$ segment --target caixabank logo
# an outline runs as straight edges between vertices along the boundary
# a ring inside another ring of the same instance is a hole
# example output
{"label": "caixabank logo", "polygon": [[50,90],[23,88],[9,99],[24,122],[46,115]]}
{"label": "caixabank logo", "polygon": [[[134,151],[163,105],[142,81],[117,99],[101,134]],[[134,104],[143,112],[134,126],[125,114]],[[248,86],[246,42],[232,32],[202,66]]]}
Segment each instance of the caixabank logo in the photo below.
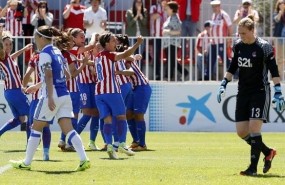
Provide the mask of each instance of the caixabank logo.
{"label": "caixabank logo", "polygon": [[[185,125],[187,122],[187,125],[190,125],[198,112],[214,123],[216,123],[216,122],[215,118],[210,110],[206,105],[206,104],[210,97],[212,93],[208,93],[202,97],[198,99],[197,99],[194,97],[189,95],[187,98],[188,98],[188,101],[186,102],[177,103],[176,106],[179,107],[183,108],[181,116],[179,118],[179,122],[181,125]],[[188,116],[187,114],[188,112]]]}

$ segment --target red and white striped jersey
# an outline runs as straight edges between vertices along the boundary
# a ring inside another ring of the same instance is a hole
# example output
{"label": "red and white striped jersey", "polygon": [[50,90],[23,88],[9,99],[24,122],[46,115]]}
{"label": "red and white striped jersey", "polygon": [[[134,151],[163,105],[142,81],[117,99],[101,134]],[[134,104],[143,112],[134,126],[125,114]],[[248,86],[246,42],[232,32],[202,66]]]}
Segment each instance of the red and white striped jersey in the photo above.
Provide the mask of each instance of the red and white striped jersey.
{"label": "red and white striped jersey", "polygon": [[210,38],[209,39],[210,35],[207,31],[208,30],[206,30],[202,31],[202,32],[198,34],[196,46],[196,48],[199,52],[203,52],[203,50],[208,50],[208,47],[210,43],[211,39]]}
{"label": "red and white striped jersey", "polygon": [[[79,90],[77,82],[77,76],[75,77],[71,77],[71,79],[67,80],[67,87],[70,93],[71,92],[78,92]],[[72,54],[68,52],[64,51],[62,53],[64,58],[65,58],[67,64],[69,65],[73,63],[74,63],[75,67],[78,68],[77,65],[77,63],[76,56],[75,56]]]}
{"label": "red and white striped jersey", "polygon": [[229,36],[229,32],[228,27],[232,25],[232,23],[229,15],[223,10],[220,10],[222,11],[218,14],[213,13],[212,18],[213,23],[211,36],[214,37],[213,42],[213,44],[220,44],[224,43],[224,38],[222,37],[226,37]]}
{"label": "red and white striped jersey", "polygon": [[154,20],[150,20],[150,36],[160,37],[162,36],[163,24],[166,20],[167,18],[167,14],[166,12],[160,4],[156,4],[158,5],[152,5],[150,8],[150,15],[157,13],[161,16],[158,19]]}
{"label": "red and white striped jersey", "polygon": [[34,14],[35,13],[31,5],[32,4],[37,7],[39,2],[39,0],[22,0],[22,4],[25,5],[27,1],[27,17],[24,17],[22,21],[22,24],[31,24],[31,18]]}
{"label": "red and white striped jersey", "polygon": [[[39,54],[35,54],[30,60],[28,65],[34,69],[34,84],[36,84],[40,82],[41,81],[40,76],[39,67],[38,69]],[[32,99],[34,100],[39,99],[40,94],[40,90],[36,91],[36,92],[32,94]]]}
{"label": "red and white striped jersey", "polygon": [[15,14],[16,10],[13,10],[9,8],[7,10],[6,17],[5,28],[8,32],[9,30],[13,36],[21,36],[22,34],[22,21],[17,21],[17,20],[14,16],[14,12]]}
{"label": "red and white striped jersey", "polygon": [[121,92],[115,73],[115,54],[111,53],[108,51],[102,51],[96,56],[95,61],[95,65],[97,81],[95,92],[95,95],[111,93],[121,93]]}
{"label": "red and white striped jersey", "polygon": [[[78,80],[79,83],[86,83],[84,84],[90,83],[94,83],[92,75],[92,66],[89,66],[87,65],[78,76],[77,80]],[[70,51],[70,53],[76,56],[80,59],[83,59],[84,57],[84,55],[83,54],[79,54],[78,52],[79,48],[78,46],[74,46]],[[77,62],[78,68],[83,64],[78,62]]]}
{"label": "red and white striped jersey", "polygon": [[[120,84],[118,85],[122,85],[130,82],[130,77],[128,76],[123,75],[119,74],[120,75],[116,75],[118,83]],[[118,62],[117,60],[116,66],[116,70],[120,71],[125,70],[126,70],[125,61],[126,60],[119,60]]]}
{"label": "red and white striped jersey", "polygon": [[[145,85],[149,84],[149,80],[147,78],[142,72],[139,67],[137,61],[134,61],[130,63],[133,70],[134,70],[135,74],[131,76],[130,77],[132,83],[134,87],[137,86],[141,85]],[[129,64],[129,61],[128,62]]]}
{"label": "red and white striped jersey", "polygon": [[11,57],[6,54],[5,58],[4,60],[0,60],[0,66],[5,77],[4,80],[5,85],[4,87],[5,91],[6,89],[10,89],[21,88],[22,82],[21,84],[21,79],[20,72],[19,68],[17,64]]}

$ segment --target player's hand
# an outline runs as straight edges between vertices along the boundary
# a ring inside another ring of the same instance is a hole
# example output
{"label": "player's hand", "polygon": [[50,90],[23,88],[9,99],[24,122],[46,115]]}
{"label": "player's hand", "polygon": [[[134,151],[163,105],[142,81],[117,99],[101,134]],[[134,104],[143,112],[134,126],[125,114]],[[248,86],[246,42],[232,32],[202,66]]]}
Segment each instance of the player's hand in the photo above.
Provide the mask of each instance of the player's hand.
{"label": "player's hand", "polygon": [[278,112],[282,112],[285,108],[285,104],[284,97],[282,95],[281,88],[280,84],[278,84],[274,86],[274,90],[275,90],[274,96],[272,100],[272,105],[274,109],[275,107]]}
{"label": "player's hand", "polygon": [[25,89],[25,93],[29,94],[34,93],[39,89],[36,85],[33,85],[29,86],[29,87]]}
{"label": "player's hand", "polygon": [[218,90],[217,96],[217,100],[219,104],[220,103],[222,99],[222,97],[225,97],[225,94],[226,90],[224,86],[220,86]]}
{"label": "player's hand", "polygon": [[138,44],[142,44],[144,39],[143,38],[141,35],[137,37],[137,42]]}
{"label": "player's hand", "polygon": [[51,111],[54,111],[56,107],[54,100],[52,97],[49,97],[48,100],[48,106]]}
{"label": "player's hand", "polygon": [[222,99],[222,97],[226,96],[225,95],[227,83],[229,82],[227,78],[224,78],[221,83],[220,87],[219,87],[217,95],[217,99],[218,103],[220,103]]}
{"label": "player's hand", "polygon": [[136,54],[135,56],[134,54],[134,59],[137,60],[141,60],[142,59],[142,55],[140,54]]}

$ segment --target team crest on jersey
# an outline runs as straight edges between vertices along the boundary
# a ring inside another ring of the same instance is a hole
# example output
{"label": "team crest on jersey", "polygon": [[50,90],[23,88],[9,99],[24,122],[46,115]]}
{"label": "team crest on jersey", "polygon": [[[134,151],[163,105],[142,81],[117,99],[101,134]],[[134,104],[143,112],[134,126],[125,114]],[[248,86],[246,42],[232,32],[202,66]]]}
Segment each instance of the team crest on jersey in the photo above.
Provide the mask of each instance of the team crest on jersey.
{"label": "team crest on jersey", "polygon": [[256,51],[252,53],[252,57],[256,57]]}

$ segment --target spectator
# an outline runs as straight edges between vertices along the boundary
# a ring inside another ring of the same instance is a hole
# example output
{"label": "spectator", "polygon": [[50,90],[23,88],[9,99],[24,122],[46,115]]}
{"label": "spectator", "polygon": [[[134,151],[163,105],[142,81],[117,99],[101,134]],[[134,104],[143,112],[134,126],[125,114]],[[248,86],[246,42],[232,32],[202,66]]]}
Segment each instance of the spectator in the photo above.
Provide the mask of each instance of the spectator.
{"label": "spectator", "polygon": [[285,0],[278,0],[276,3],[275,7],[275,11],[273,17],[274,26],[273,30],[273,36],[278,38],[278,42],[276,42],[276,62],[277,60],[279,74],[281,79],[284,79],[284,62],[283,64],[284,56],[283,52],[284,50],[284,46],[285,28]]}
{"label": "spectator", "polygon": [[180,5],[179,10],[179,16],[182,22],[182,30],[181,35],[184,36],[196,36],[196,34],[195,34],[197,22],[199,21],[200,11],[200,5],[202,1],[203,0],[176,0],[179,5]]}
{"label": "spectator", "polygon": [[[34,27],[31,23],[31,18],[34,14],[35,13],[38,6],[39,1],[37,0],[22,0],[22,5],[25,7],[24,12],[24,16],[22,22],[23,35],[26,36],[32,36],[34,32]],[[24,60],[25,62],[25,68],[27,68],[29,64],[28,64],[30,60],[32,54],[32,50],[28,50],[30,51],[26,51],[24,56],[25,56]],[[24,46],[25,45],[31,42],[31,39],[29,38],[25,38]]]}
{"label": "spectator", "polygon": [[[220,62],[227,62],[227,58],[224,57],[224,52],[226,52],[226,50],[224,46],[225,37],[233,36],[232,35],[232,24],[231,20],[229,16],[225,11],[221,9],[221,1],[219,0],[215,0],[211,2],[213,12],[212,19],[213,23],[211,35],[213,37],[211,46],[210,51],[210,63],[208,71],[207,78],[211,79],[212,77],[215,78],[218,65],[217,66],[217,61],[220,60]],[[227,43],[226,42],[226,47],[230,47],[231,45],[231,39],[226,39]]]}
{"label": "spectator", "polygon": [[48,11],[48,5],[46,1],[40,1],[38,5],[38,9],[37,7],[36,12],[32,17],[31,21],[32,23],[32,25],[34,25],[36,29],[39,27],[44,25],[51,26],[53,21],[53,14]]}
{"label": "spectator", "polygon": [[134,0],[133,3],[133,7],[126,12],[126,34],[129,36],[137,36],[141,35],[144,36],[148,36],[148,28],[147,30],[148,16],[147,9],[145,9],[143,4],[142,0]]}
{"label": "spectator", "polygon": [[[182,41],[178,38],[181,34],[181,26],[182,24],[177,13],[178,9],[178,5],[176,1],[171,1],[167,3],[166,10],[168,17],[166,21],[164,22],[163,27],[163,31],[162,33],[164,37],[170,37],[162,40],[162,45],[164,49],[165,47],[166,56],[170,56],[171,57],[167,59],[170,63],[170,65],[166,66],[171,68],[167,70],[167,78],[173,80],[177,81],[177,74],[174,78],[175,73],[176,74],[175,70],[177,66],[178,71],[182,74],[182,67],[177,61],[177,47],[180,47]],[[188,71],[184,68],[184,75],[188,76]],[[170,72],[170,77],[169,74],[169,70]]]}
{"label": "spectator", "polygon": [[71,0],[70,3],[65,6],[63,14],[64,22],[64,29],[71,28],[79,28],[83,30],[84,30],[83,23],[83,17],[85,8],[86,7],[80,4],[81,0]]}
{"label": "spectator", "polygon": [[107,18],[107,14],[105,9],[101,7],[100,8],[101,0],[90,0],[91,6],[84,11],[83,22],[84,27],[86,30],[86,38],[91,38],[92,34],[92,33],[96,33],[100,34],[104,32],[106,28]]}
{"label": "spectator", "polygon": [[198,77],[199,80],[202,80],[204,75],[207,75],[207,70],[206,72],[207,67],[209,64],[209,54],[208,50],[210,45],[210,35],[211,31],[212,21],[209,20],[204,23],[204,30],[200,33],[198,34],[196,46],[197,58]]}
{"label": "spectator", "polygon": [[[31,23],[31,18],[34,14],[35,13],[38,6],[38,0],[22,0],[22,4],[24,5],[25,9],[26,15],[23,19],[22,21],[23,31],[23,35],[26,36],[32,36],[34,32],[34,27]],[[26,42],[27,44],[27,41]]]}
{"label": "spectator", "polygon": [[155,79],[160,81],[161,77],[161,40],[162,39],[158,38],[162,36],[163,24],[167,18],[167,14],[165,10],[168,0],[158,0],[156,4],[152,5],[150,8],[150,27],[151,31],[150,32],[150,36],[155,37],[156,37],[154,42],[152,43],[154,44],[155,56],[154,60],[155,66],[155,72],[156,76]]}
{"label": "spectator", "polygon": [[6,5],[2,10],[0,14],[0,17],[5,17],[5,30],[10,32],[12,35],[13,36],[22,36],[22,21],[21,19],[17,19],[14,15],[15,15],[18,3],[18,1],[14,0],[9,0]]}
{"label": "spectator", "polygon": [[[0,14],[0,17],[5,17],[5,30],[10,32],[12,35],[13,36],[21,36],[23,35],[22,24],[22,19],[24,15],[20,16],[18,15],[20,14],[16,14],[17,10],[18,2],[17,0],[8,0],[6,5],[2,10]],[[13,52],[17,51],[21,48],[23,47],[23,38],[17,38],[16,41],[17,44],[13,45]],[[23,76],[24,67],[23,62],[23,55],[21,54],[17,59],[20,71],[20,76]]]}
{"label": "spectator", "polygon": [[[256,24],[259,20],[259,15],[257,11],[253,9],[252,4],[252,0],[242,0],[242,4],[238,10],[236,12],[234,16],[233,22],[234,24],[238,24],[239,21],[243,18],[249,15],[253,15],[254,17],[254,21]],[[236,34],[237,36],[237,33]]]}

